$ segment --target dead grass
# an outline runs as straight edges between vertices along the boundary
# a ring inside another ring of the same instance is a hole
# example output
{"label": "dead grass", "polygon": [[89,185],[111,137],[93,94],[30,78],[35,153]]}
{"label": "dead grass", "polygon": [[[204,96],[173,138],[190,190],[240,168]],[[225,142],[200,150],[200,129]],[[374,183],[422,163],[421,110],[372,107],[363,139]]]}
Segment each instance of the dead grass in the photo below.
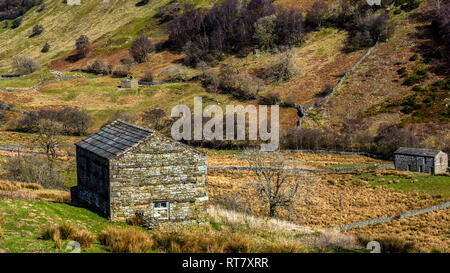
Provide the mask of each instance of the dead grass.
{"label": "dead grass", "polygon": [[115,228],[111,227],[105,230],[104,230],[97,236],[99,243],[110,248],[112,252],[119,253],[144,253],[148,252],[152,249],[153,245],[153,241],[146,232],[140,231],[136,229],[128,228]]}
{"label": "dead grass", "polygon": [[81,229],[74,225],[68,222],[64,222],[54,225],[48,225],[42,229],[40,239],[46,240],[50,240],[54,242],[57,248],[61,248],[62,240],[72,240],[78,242],[83,249],[91,248],[95,240],[95,236],[89,232],[85,230]]}
{"label": "dead grass", "polygon": [[91,248],[96,239],[96,237],[89,232],[84,230],[79,230],[70,236],[70,239],[80,243],[80,246],[85,249]]}
{"label": "dead grass", "polygon": [[[450,233],[449,229],[450,223],[450,208],[444,210],[436,211],[409,218],[406,218],[376,225],[348,231],[348,233],[356,234],[367,240],[374,240],[388,243],[392,245],[391,250],[392,252],[394,247],[398,250],[407,247],[408,251],[419,252],[439,252],[448,253],[450,250]],[[390,239],[394,234],[397,239],[396,241],[401,241],[405,247],[395,247],[395,239]]]}
{"label": "dead grass", "polygon": [[40,200],[56,202],[70,202],[70,193],[66,191],[48,189],[44,189],[41,185],[34,183],[14,182],[0,179],[0,196],[7,197],[12,199],[33,200]]}
{"label": "dead grass", "polygon": [[325,251],[330,249],[338,251],[357,248],[359,245],[356,240],[356,236],[335,231],[330,231],[322,233],[315,241],[314,245],[322,251]]}
{"label": "dead grass", "polygon": [[[400,214],[406,211],[423,208],[440,203],[445,202],[445,198],[424,193],[411,192],[407,193],[398,192],[386,186],[378,185],[373,187],[366,181],[354,182],[353,175],[358,175],[359,171],[346,173],[326,174],[314,177],[321,179],[301,189],[300,194],[301,198],[294,205],[291,210],[283,209],[279,211],[278,218],[313,227],[323,227],[338,226],[340,222],[339,197],[342,196],[343,203],[342,212],[342,225],[378,217],[383,217]],[[257,198],[257,194],[247,183],[253,179],[251,172],[241,171],[211,171],[208,174],[209,194],[211,203],[221,205],[228,209],[240,210],[259,217],[268,216],[268,205],[263,203]]]}

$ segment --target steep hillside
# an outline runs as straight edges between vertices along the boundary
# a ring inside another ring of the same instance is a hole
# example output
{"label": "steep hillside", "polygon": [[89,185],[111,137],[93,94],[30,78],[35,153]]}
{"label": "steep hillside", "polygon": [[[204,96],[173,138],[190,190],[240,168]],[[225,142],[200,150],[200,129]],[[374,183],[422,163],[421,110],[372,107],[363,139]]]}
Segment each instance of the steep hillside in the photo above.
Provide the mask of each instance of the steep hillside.
{"label": "steep hillside", "polygon": [[393,125],[410,130],[419,140],[423,145],[442,149],[447,148],[450,141],[449,131],[450,127],[448,101],[450,94],[448,82],[448,64],[439,54],[443,46],[432,36],[430,11],[434,8],[434,3],[430,1],[422,4],[418,9],[408,13],[401,13],[395,17],[396,27],[393,37],[385,43],[379,43],[373,51],[357,69],[347,79],[342,87],[325,103],[310,113],[312,118],[307,118],[302,128],[331,128],[338,133],[351,126],[354,134],[365,133],[374,137],[381,125]]}
{"label": "steep hillside", "polygon": [[[373,51],[346,80],[341,88],[323,104],[309,112],[302,127],[334,132],[338,138],[348,138],[348,130],[373,139],[382,124],[411,128],[423,146],[443,148],[448,141],[448,92],[445,82],[436,87],[437,82],[449,76],[442,60],[429,57],[435,43],[430,32],[431,19],[430,12],[435,6],[433,1],[423,1],[420,7],[411,11],[405,11],[397,7],[387,9],[395,25],[392,37],[384,42],[379,42]],[[38,13],[36,6],[23,16],[23,22],[17,29],[0,29],[0,61],[4,66],[0,68],[0,72],[10,71],[8,65],[15,54],[26,54],[38,60],[48,70],[64,71],[66,76],[70,76],[69,70],[86,67],[97,59],[116,67],[120,67],[122,59],[129,57],[129,50],[132,40],[142,35],[148,35],[155,44],[166,41],[168,33],[162,19],[157,15],[161,7],[184,2],[167,0],[153,1],[138,7],[134,1],[111,1],[104,3],[100,0],[86,1],[80,6],[68,6],[59,1],[51,0],[45,2],[45,8]],[[94,116],[96,127],[101,125],[116,111],[129,111],[139,116],[143,111],[156,107],[162,108],[167,114],[174,105],[182,103],[192,105],[193,96],[203,96],[206,103],[259,104],[260,98],[245,101],[239,100],[228,94],[215,94],[208,92],[198,80],[182,83],[168,83],[148,87],[142,86],[137,90],[121,91],[117,87],[121,80],[110,76],[95,78],[85,78],[56,82],[27,93],[13,94],[0,92],[0,99],[8,102],[20,110],[52,109],[65,106],[86,108]],[[310,105],[322,98],[323,87],[335,85],[344,74],[354,65],[368,48],[348,51],[348,29],[328,24],[308,33],[301,45],[292,49],[293,58],[299,65],[300,73],[288,81],[272,83],[266,81],[266,88],[259,96],[271,93],[279,93],[282,102],[293,104]],[[178,68],[189,77],[200,75],[204,70],[182,65],[183,53],[163,47],[150,55],[147,62],[133,66],[130,72],[139,79],[150,69],[155,76],[154,81],[164,80],[168,70]],[[280,59],[281,54],[252,49],[246,56],[226,56],[207,71],[214,71],[226,65],[259,77],[264,68]],[[40,71],[20,79],[0,82],[0,88],[29,88],[46,79],[55,78],[46,71]],[[93,48],[85,58],[72,63],[66,58],[74,53],[74,42],[82,33],[89,37]],[[280,108],[281,136],[296,128],[298,119],[297,110],[293,108]],[[284,7],[310,9],[315,1],[305,0],[280,0],[275,3]],[[418,77],[418,72],[427,74],[410,86],[403,84],[408,77]],[[37,23],[44,27],[42,34],[29,38],[32,29]],[[205,0],[193,2],[200,7],[210,7],[214,1]],[[47,41],[51,47],[49,53],[41,53],[41,48]],[[353,123],[350,130],[346,123]],[[331,16],[337,10],[333,6]],[[414,62],[408,60],[416,55]]]}
{"label": "steep hillside", "polygon": [[[160,29],[151,26],[156,23],[152,16],[156,13],[154,8],[168,2],[168,0],[152,1],[147,5],[136,7],[137,1],[116,0],[105,3],[101,0],[85,0],[81,6],[70,6],[59,0],[45,1],[44,11],[38,12],[34,9],[24,16],[22,24],[17,29],[7,29],[0,33],[0,60],[9,64],[9,59],[16,54],[25,54],[38,59],[43,63],[58,54],[63,54],[74,47],[75,39],[83,34],[88,36],[92,41],[115,34],[124,38],[132,39],[138,35],[143,33],[158,37]],[[44,27],[43,34],[29,39],[32,29],[37,23]],[[40,50],[47,41],[51,47],[50,53],[41,54]],[[129,39],[124,39],[124,44]]]}

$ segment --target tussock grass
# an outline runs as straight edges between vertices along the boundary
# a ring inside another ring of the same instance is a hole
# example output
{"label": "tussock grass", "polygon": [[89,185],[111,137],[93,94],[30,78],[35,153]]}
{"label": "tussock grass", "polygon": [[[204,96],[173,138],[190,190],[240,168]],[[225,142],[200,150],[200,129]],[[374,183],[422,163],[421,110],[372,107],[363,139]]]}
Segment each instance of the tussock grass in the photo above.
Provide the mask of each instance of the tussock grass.
{"label": "tussock grass", "polygon": [[80,229],[74,225],[69,222],[64,222],[54,225],[49,225],[43,228],[41,232],[40,239],[46,240],[50,240],[54,242],[57,248],[61,248],[62,240],[72,240],[78,242],[82,248],[91,248],[95,240],[95,236],[89,232],[85,230]]}
{"label": "tussock grass", "polygon": [[65,191],[58,190],[44,189],[40,184],[34,183],[18,182],[14,182],[6,180],[0,180],[0,196],[6,197],[12,199],[16,199],[33,200],[33,199],[49,201],[65,203],[70,202],[70,193]]}
{"label": "tussock grass", "polygon": [[96,239],[96,237],[89,232],[84,230],[79,230],[70,236],[70,239],[80,243],[80,246],[85,249],[91,248]]}
{"label": "tussock grass", "polygon": [[109,247],[112,252],[119,253],[144,253],[148,252],[152,249],[153,245],[153,241],[147,233],[140,231],[136,229],[128,228],[119,228],[109,227],[101,232],[97,237],[99,242],[103,245]]}

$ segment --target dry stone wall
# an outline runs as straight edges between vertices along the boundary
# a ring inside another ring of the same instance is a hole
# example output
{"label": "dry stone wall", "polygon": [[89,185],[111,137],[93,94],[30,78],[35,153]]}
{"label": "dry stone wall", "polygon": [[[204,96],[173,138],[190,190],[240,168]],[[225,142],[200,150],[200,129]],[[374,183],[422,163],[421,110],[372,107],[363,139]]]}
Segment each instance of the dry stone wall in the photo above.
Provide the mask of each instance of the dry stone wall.
{"label": "dry stone wall", "polygon": [[[207,208],[208,194],[206,182],[207,174],[206,158],[203,154],[189,147],[160,136],[156,132],[151,141],[147,141],[133,148],[117,158],[111,160],[110,164],[111,210],[111,220],[124,221],[136,215],[143,218],[150,226],[160,222],[179,222],[202,221],[207,218]],[[169,203],[169,219],[159,219],[154,216],[154,202],[161,202]]]}

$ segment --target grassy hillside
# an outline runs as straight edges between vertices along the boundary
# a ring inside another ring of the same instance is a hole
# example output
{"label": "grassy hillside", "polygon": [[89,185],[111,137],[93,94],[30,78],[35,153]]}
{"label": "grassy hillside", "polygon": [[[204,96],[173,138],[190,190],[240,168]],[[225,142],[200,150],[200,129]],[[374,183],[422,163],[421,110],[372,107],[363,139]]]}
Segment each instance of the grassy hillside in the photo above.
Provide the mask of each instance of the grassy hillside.
{"label": "grassy hillside", "polygon": [[314,118],[307,118],[303,127],[308,128],[327,127],[337,131],[343,128],[345,120],[350,120],[357,123],[359,127],[368,132],[372,136],[376,134],[379,127],[384,124],[391,124],[410,128],[425,146],[443,149],[450,140],[448,135],[449,125],[448,118],[449,114],[445,99],[450,96],[449,86],[444,87],[448,79],[448,66],[443,59],[433,58],[434,50],[438,47],[438,43],[433,37],[430,30],[431,18],[426,16],[434,6],[431,2],[424,1],[419,8],[409,13],[401,13],[394,16],[396,27],[393,37],[385,43],[380,43],[358,68],[350,75],[336,94],[325,103],[311,113]]}
{"label": "grassy hillside", "polygon": [[[102,37],[112,36],[117,37],[135,37],[139,34],[147,34],[155,37],[160,35],[160,29],[155,27],[153,16],[155,12],[154,8],[167,2],[169,0],[151,1],[147,6],[135,7],[135,1],[118,0],[105,3],[101,0],[86,0],[79,6],[69,6],[58,0],[45,1],[46,7],[41,13],[32,9],[18,28],[0,32],[0,60],[8,64],[11,57],[18,54],[25,54],[44,62],[59,54],[63,54],[74,47],[75,39],[84,34],[94,41]],[[32,29],[37,23],[45,27],[42,34],[33,38],[29,38]],[[47,41],[52,46],[49,53],[41,54],[40,50]]]}

